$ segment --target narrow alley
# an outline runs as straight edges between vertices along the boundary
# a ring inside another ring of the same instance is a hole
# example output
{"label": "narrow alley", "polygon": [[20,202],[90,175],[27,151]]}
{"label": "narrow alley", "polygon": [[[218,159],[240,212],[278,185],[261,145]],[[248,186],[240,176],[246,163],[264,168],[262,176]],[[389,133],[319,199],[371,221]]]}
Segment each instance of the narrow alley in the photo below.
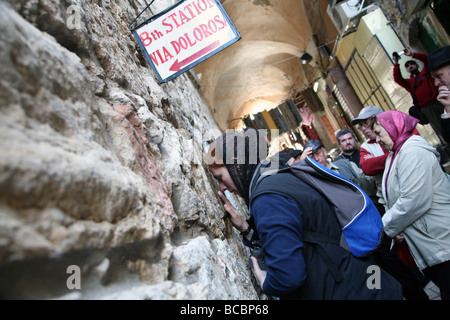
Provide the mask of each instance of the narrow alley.
{"label": "narrow alley", "polygon": [[[450,44],[450,3],[443,0],[132,0],[0,0],[0,106],[0,300],[267,300],[271,298],[262,291],[249,263],[251,249],[244,243],[242,233],[235,228],[218,193],[220,185],[205,161],[210,145],[223,133],[248,128],[269,130],[269,156],[285,150],[304,150],[307,141],[320,140],[331,162],[342,153],[336,134],[340,129],[352,129],[358,149],[367,140],[359,125],[351,125],[364,107],[371,106],[408,113],[414,102],[409,92],[395,82],[393,52],[400,53],[406,48],[426,54]],[[440,152],[443,171],[450,175],[450,155],[448,146],[430,123],[417,125],[418,134]],[[250,215],[246,202],[237,195],[227,194],[228,199],[245,219]],[[431,300],[441,300],[439,288],[429,281],[424,290]],[[409,56],[400,57],[400,72],[407,78],[408,72],[404,65]]]}

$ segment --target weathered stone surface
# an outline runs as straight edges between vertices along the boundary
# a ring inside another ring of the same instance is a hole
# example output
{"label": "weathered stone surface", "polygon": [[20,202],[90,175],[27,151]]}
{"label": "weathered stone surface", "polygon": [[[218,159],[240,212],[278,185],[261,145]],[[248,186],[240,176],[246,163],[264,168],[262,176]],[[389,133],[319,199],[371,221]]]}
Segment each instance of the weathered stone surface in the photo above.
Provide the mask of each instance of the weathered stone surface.
{"label": "weathered stone surface", "polygon": [[[216,195],[216,184],[201,159],[206,147],[220,132],[205,103],[185,74],[166,84],[158,84],[126,25],[145,7],[147,1],[69,1],[41,0],[37,1],[0,1],[0,159],[0,298],[125,299],[258,299],[247,267],[248,251],[242,245],[238,233],[232,230]],[[68,289],[68,268],[73,265],[80,267],[81,289]],[[74,12],[78,12],[80,18],[75,28],[68,28],[74,22]],[[165,7],[169,2],[159,1],[158,6]]]}
{"label": "weathered stone surface", "polygon": [[[185,244],[176,248],[173,255],[173,266],[171,272],[172,279],[176,281],[185,283],[191,294],[199,299],[254,299],[258,296],[252,292],[247,292],[244,288],[253,286],[249,278],[248,278],[242,265],[235,262],[239,261],[235,252],[232,251],[227,243],[218,239],[211,242],[205,237],[198,237]],[[203,257],[207,257],[206,261]]]}

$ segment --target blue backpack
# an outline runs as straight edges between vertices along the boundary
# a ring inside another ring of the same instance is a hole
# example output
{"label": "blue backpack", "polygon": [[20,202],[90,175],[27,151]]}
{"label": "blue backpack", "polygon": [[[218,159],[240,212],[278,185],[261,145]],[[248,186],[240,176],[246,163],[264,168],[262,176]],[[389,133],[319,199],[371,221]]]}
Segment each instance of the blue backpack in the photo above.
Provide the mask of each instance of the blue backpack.
{"label": "blue backpack", "polygon": [[266,176],[280,172],[290,172],[310,186],[317,190],[328,201],[334,212],[342,230],[340,246],[349,251],[356,257],[362,257],[370,253],[378,247],[382,238],[382,232],[383,226],[380,214],[372,201],[366,193],[355,183],[327,168],[310,158],[296,162],[290,166],[279,169],[262,169],[258,180],[255,185]]}

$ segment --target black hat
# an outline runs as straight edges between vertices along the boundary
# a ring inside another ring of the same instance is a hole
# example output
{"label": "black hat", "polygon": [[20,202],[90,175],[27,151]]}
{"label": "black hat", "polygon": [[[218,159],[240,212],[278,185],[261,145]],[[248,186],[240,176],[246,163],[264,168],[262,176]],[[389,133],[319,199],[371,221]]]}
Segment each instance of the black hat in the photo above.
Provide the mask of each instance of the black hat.
{"label": "black hat", "polygon": [[304,149],[311,147],[313,149],[312,152],[313,153],[317,152],[318,150],[319,149],[323,147],[322,143],[318,140],[313,139],[311,140],[310,140],[305,144]]}
{"label": "black hat", "polygon": [[446,46],[438,49],[429,54],[428,58],[428,62],[430,71],[434,71],[439,68],[444,66],[450,64],[450,46]]}

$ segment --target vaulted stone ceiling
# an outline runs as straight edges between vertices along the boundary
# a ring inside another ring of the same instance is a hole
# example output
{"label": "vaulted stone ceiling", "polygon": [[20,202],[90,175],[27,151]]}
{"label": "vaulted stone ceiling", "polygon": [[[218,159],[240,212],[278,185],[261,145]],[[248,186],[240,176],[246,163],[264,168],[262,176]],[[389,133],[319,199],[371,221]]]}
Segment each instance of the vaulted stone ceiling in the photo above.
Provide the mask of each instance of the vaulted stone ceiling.
{"label": "vaulted stone ceiling", "polygon": [[[239,119],[248,114],[260,112],[265,109],[269,110],[280,104],[294,92],[299,91],[308,84],[305,74],[315,67],[318,54],[309,23],[305,16],[311,14],[312,4],[317,7],[321,1],[285,0],[224,0],[222,4],[241,35],[242,39],[204,62],[195,68],[203,94],[211,108],[215,118],[222,130],[241,126]],[[299,58],[306,50],[315,58],[310,64],[302,65]]]}

